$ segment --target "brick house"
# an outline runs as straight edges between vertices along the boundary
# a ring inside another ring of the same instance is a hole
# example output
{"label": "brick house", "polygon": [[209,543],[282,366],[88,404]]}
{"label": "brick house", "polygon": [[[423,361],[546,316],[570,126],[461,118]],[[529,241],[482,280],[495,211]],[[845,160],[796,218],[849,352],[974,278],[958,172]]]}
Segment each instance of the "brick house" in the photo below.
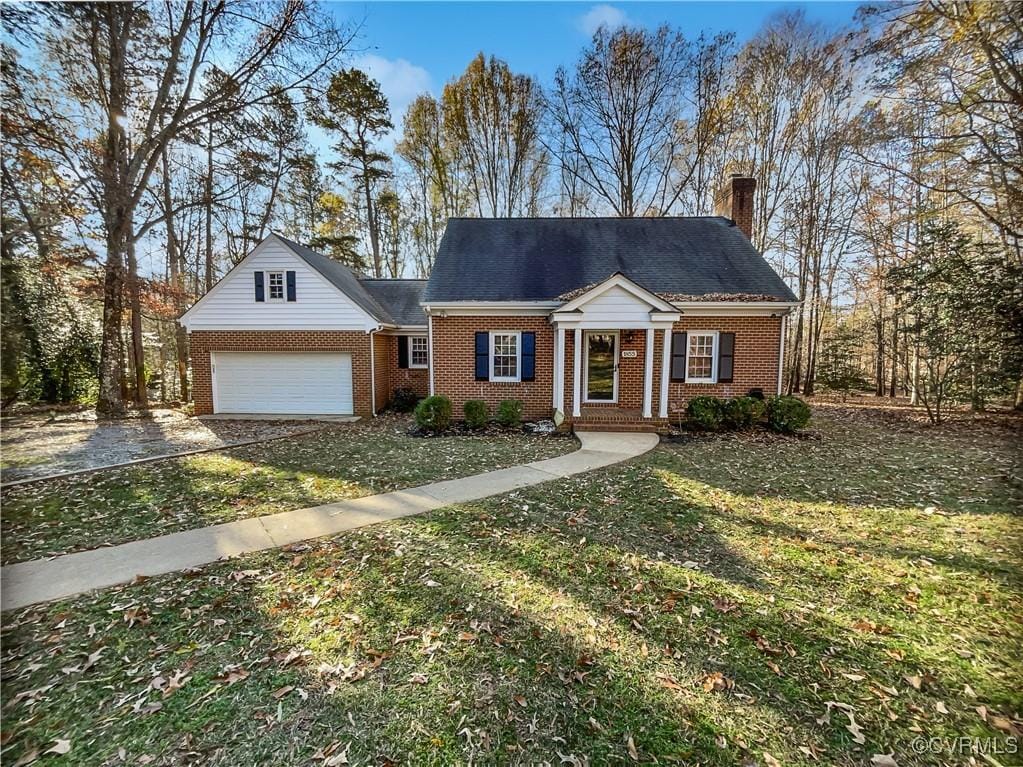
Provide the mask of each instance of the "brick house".
{"label": "brick house", "polygon": [[450,219],[429,281],[360,279],[341,265],[289,240],[271,234],[181,318],[191,338],[196,412],[333,413],[376,414],[399,387],[449,396],[458,415],[467,399],[483,399],[492,406],[505,399],[521,399],[527,419],[551,418],[574,428],[660,429],[676,418],[690,398],[703,394],[737,397],[758,389],[766,395],[780,392],[786,317],[798,300],[750,242],[754,179],[732,176],[719,203],[727,217]]}

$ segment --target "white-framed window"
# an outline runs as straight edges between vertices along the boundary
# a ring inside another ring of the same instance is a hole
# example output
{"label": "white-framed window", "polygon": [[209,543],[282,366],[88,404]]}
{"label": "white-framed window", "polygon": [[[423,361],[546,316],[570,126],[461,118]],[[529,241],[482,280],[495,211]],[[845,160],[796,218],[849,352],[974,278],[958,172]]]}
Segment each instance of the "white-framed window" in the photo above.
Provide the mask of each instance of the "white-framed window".
{"label": "white-framed window", "polygon": [[283,301],[285,298],[285,276],[283,271],[271,271],[267,272],[268,298],[271,301]]}
{"label": "white-framed window", "polygon": [[521,380],[521,333],[499,331],[490,333],[490,380],[497,382],[517,382]]}
{"label": "white-framed window", "polygon": [[687,338],[686,383],[715,383],[717,378],[717,346],[718,336],[717,332],[705,331],[690,331]]}
{"label": "white-framed window", "polygon": [[409,339],[409,364],[410,368],[427,368],[429,359],[428,354],[428,340],[426,336],[411,336]]}

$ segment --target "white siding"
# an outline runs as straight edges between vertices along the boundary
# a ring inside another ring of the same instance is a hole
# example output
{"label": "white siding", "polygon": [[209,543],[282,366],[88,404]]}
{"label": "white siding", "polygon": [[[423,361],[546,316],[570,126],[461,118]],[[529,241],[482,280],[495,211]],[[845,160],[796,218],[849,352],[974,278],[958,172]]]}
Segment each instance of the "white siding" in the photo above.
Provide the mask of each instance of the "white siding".
{"label": "white siding", "polygon": [[300,353],[214,352],[212,358],[215,413],[300,414],[353,414],[352,364],[350,354],[322,353]]}
{"label": "white siding", "polygon": [[618,327],[620,323],[648,322],[650,318],[651,305],[619,286],[613,286],[580,307],[586,322],[590,325],[595,322],[607,322],[608,327]]}
{"label": "white siding", "polygon": [[[249,256],[216,285],[212,291],[181,320],[189,330],[264,330],[287,329],[326,330],[363,330],[376,326],[376,322],[334,286],[285,246],[271,238],[258,245]],[[296,302],[255,302],[254,273],[258,271],[281,271],[294,270],[296,274]]]}

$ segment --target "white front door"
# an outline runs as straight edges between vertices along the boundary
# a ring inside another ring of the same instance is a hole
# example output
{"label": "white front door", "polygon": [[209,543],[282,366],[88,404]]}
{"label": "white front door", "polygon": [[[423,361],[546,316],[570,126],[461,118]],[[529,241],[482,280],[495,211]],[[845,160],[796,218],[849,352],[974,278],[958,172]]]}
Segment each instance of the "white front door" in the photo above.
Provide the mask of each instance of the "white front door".
{"label": "white front door", "polygon": [[618,402],[618,359],[619,333],[610,331],[589,331],[584,334],[584,380],[585,402],[593,403],[602,402]]}
{"label": "white front door", "polygon": [[211,356],[213,384],[214,413],[296,414],[319,415],[353,413],[352,361],[350,354],[327,352],[213,352]]}

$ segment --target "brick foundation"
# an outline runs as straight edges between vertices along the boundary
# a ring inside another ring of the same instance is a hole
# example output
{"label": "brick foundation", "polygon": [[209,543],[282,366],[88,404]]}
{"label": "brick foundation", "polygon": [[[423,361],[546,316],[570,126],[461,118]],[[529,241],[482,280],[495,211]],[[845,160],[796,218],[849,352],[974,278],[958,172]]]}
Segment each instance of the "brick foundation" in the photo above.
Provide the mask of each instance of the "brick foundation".
{"label": "brick foundation", "polygon": [[352,357],[353,403],[355,415],[371,416],[370,383],[370,343],[367,333],[356,331],[195,331],[189,334],[193,381],[193,396],[196,415],[213,414],[212,380],[210,352],[224,351],[291,352],[333,351],[350,353]]}

